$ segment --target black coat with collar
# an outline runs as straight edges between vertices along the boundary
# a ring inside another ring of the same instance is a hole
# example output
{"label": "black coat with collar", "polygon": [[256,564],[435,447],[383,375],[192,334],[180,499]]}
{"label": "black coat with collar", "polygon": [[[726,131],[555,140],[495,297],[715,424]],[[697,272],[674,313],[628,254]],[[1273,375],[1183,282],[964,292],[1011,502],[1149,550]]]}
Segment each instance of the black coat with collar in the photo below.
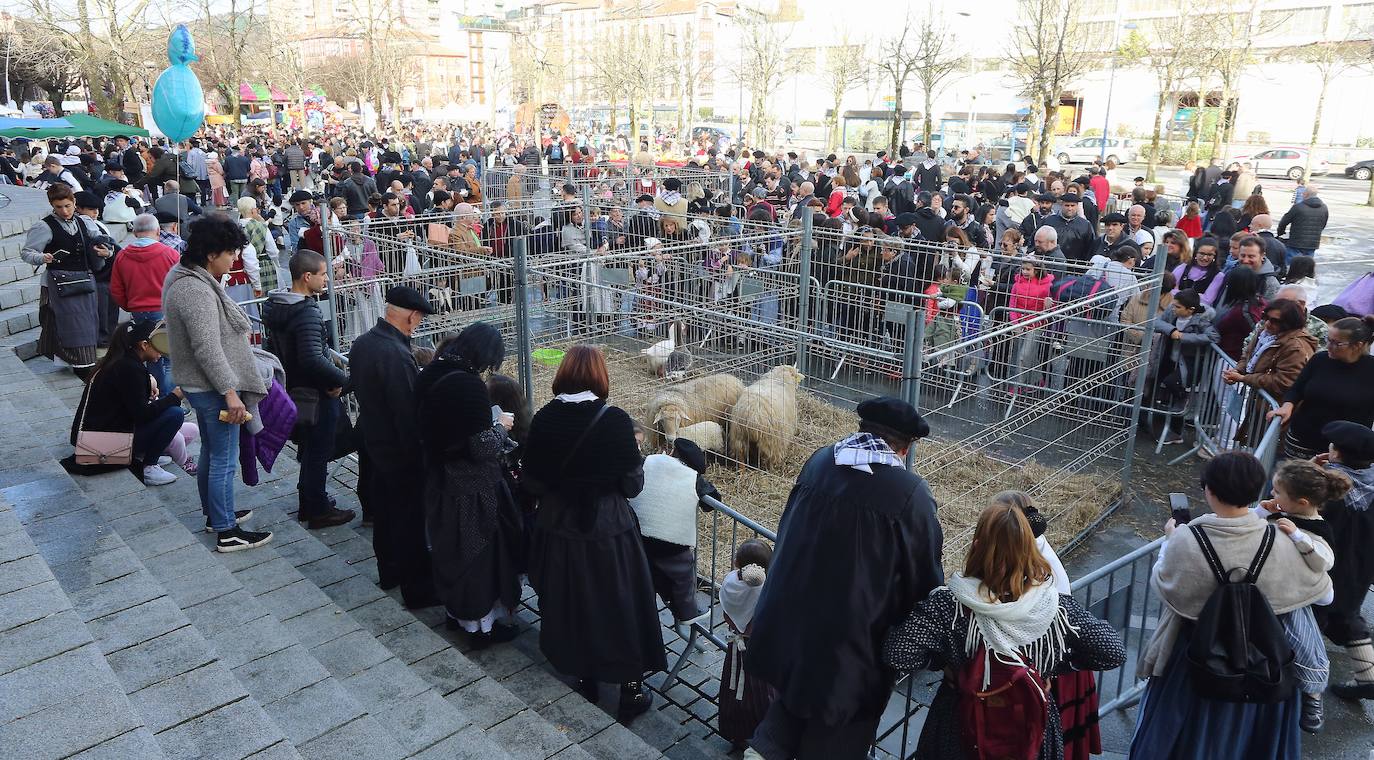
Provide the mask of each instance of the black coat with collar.
{"label": "black coat with collar", "polygon": [[410,339],[382,318],[372,329],[355,340],[350,349],[350,379],[348,389],[354,393],[359,405],[358,427],[362,435],[362,444],[372,460],[383,470],[396,471],[417,464],[416,449],[419,439],[415,385],[419,369],[411,352]]}

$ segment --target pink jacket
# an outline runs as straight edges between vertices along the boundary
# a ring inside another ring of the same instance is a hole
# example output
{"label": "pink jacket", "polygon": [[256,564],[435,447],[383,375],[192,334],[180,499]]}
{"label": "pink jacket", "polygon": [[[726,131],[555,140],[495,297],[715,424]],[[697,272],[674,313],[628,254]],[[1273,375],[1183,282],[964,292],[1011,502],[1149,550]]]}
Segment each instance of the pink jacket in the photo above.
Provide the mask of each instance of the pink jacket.
{"label": "pink jacket", "polygon": [[1012,310],[1011,322],[1018,322],[1031,316],[1031,315],[1045,310],[1045,298],[1050,297],[1054,276],[1048,273],[1038,280],[1026,278],[1023,274],[1019,273],[1015,275],[1009,299],[1009,305]]}

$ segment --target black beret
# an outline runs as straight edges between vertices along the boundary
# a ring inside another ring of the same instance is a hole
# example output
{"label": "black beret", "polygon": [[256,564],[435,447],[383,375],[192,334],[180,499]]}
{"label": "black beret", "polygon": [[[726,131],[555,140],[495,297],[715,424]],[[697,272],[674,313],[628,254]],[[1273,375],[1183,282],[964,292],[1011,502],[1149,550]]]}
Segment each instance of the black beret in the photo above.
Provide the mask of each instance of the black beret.
{"label": "black beret", "polygon": [[684,437],[677,437],[673,443],[673,456],[698,473],[704,474],[707,466],[704,451],[693,441]]}
{"label": "black beret", "polygon": [[1016,191],[1022,193],[1030,193],[1035,191],[1037,186],[1032,183],[1024,181],[1017,185]]}
{"label": "black beret", "polygon": [[100,207],[100,201],[94,193],[87,191],[81,191],[74,194],[74,200],[76,208],[83,208],[96,209]]}
{"label": "black beret", "polygon": [[1102,224],[1127,224],[1128,221],[1126,216],[1118,212],[1112,212],[1102,216]]}
{"label": "black beret", "polygon": [[648,194],[640,194],[636,199],[636,203],[643,202],[648,202],[652,203],[654,200],[653,196]]}
{"label": "black beret", "polygon": [[107,185],[111,191],[117,191],[122,190],[129,185],[129,182],[116,178],[108,180]]}
{"label": "black beret", "polygon": [[385,298],[386,303],[402,308],[412,309],[428,315],[436,313],[433,307],[415,288],[403,285],[391,287],[386,293]]}
{"label": "black beret", "polygon": [[170,224],[179,222],[179,217],[174,213],[166,211],[157,211],[155,215],[157,222],[161,225],[166,224]]}
{"label": "black beret", "polygon": [[1082,200],[1078,194],[1072,193],[1065,193],[1064,195],[1060,196],[1059,201],[1065,203],[1081,203]]}
{"label": "black beret", "polygon": [[909,441],[925,437],[930,433],[929,426],[917,410],[905,401],[894,397],[879,397],[858,403],[857,411],[861,420],[891,432],[893,437],[905,439]]}
{"label": "black beret", "polygon": [[905,212],[895,217],[895,224],[899,227],[905,227],[915,225],[918,220],[917,214],[910,212]]}
{"label": "black beret", "polygon": [[680,180],[674,177],[666,178],[663,183],[664,188],[669,191],[678,191],[681,187],[682,184]]}
{"label": "black beret", "polygon": [[1347,310],[1343,307],[1337,304],[1325,304],[1311,309],[1310,314],[1315,317],[1326,322],[1332,322],[1350,316]]}
{"label": "black beret", "polygon": [[1041,193],[1035,197],[1035,200],[1041,202],[1054,202],[1059,199],[1051,193],[1045,192],[1046,193]]}
{"label": "black beret", "polygon": [[1347,421],[1336,421],[1325,424],[1319,432],[1337,449],[1344,461],[1362,463],[1374,462],[1374,430],[1367,426]]}
{"label": "black beret", "polygon": [[313,201],[313,196],[309,191],[303,190],[295,190],[289,197],[289,202],[293,204],[305,201]]}

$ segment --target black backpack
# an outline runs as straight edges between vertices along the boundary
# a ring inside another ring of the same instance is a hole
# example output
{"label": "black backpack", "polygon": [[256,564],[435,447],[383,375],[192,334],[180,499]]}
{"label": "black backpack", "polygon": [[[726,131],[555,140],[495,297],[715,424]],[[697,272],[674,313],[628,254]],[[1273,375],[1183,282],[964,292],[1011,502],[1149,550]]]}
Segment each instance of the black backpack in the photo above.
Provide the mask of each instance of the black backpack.
{"label": "black backpack", "polygon": [[1272,548],[1277,530],[1273,525],[1267,525],[1258,550],[1243,579],[1232,581],[1205,532],[1199,525],[1188,525],[1219,584],[1206,602],[1195,624],[1187,655],[1193,688],[1201,697],[1226,702],[1267,704],[1284,701],[1293,695],[1296,685],[1293,649],[1269,602],[1254,584]]}

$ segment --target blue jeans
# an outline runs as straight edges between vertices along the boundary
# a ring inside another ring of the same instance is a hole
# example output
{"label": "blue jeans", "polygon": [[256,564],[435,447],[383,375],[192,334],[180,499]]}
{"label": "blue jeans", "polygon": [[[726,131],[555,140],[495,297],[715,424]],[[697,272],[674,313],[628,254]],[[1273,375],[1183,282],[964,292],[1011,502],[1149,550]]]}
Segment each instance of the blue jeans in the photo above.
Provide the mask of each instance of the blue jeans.
{"label": "blue jeans", "polygon": [[[170,393],[173,387],[170,372],[170,362],[168,357],[164,356],[157,360],[146,363],[146,367],[156,380],[158,385],[160,395],[164,396]],[[158,322],[164,319],[163,312],[159,311],[131,312],[131,321],[136,323],[145,322]]]}
{"label": "blue jeans", "polygon": [[185,421],[185,413],[181,406],[173,406],[161,412],[159,416],[135,429],[133,444],[134,464],[155,465],[160,456],[165,452]]}
{"label": "blue jeans", "polygon": [[334,446],[334,436],[338,421],[343,412],[340,400],[326,397],[320,399],[318,407],[318,418],[315,425],[304,428],[298,446],[300,466],[298,482],[299,504],[299,520],[325,515],[330,507],[326,491],[328,465]]}
{"label": "blue jeans", "polygon": [[223,396],[213,390],[186,394],[197,416],[201,442],[201,453],[198,463],[197,483],[203,512],[209,519],[212,528],[219,532],[232,530],[236,526],[234,489],[239,445],[240,426],[221,422],[218,414],[227,408]]}
{"label": "blue jeans", "polygon": [[1300,255],[1304,256],[1315,257],[1317,249],[1301,249],[1286,245],[1285,268],[1289,265],[1294,257]]}

